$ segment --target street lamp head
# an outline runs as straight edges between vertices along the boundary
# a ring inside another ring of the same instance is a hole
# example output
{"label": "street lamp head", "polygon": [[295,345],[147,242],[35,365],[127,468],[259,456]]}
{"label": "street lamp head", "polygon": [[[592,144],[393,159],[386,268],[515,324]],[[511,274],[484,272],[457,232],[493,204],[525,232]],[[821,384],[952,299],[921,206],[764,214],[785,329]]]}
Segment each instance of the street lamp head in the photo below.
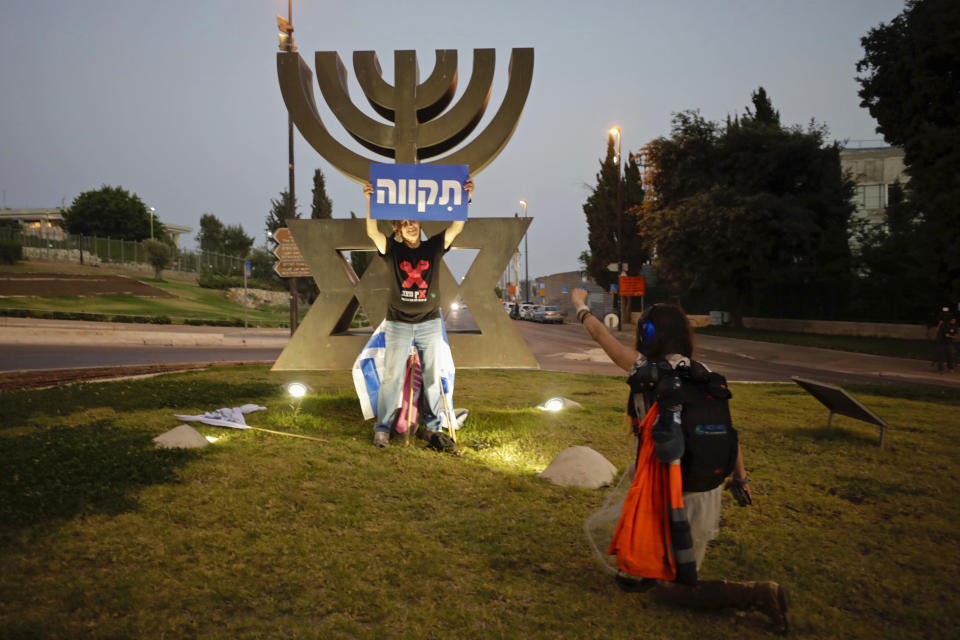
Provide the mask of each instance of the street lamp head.
{"label": "street lamp head", "polygon": [[296,48],[293,37],[293,26],[288,20],[279,15],[276,15],[279,31],[281,32],[278,34],[280,51],[296,52]]}

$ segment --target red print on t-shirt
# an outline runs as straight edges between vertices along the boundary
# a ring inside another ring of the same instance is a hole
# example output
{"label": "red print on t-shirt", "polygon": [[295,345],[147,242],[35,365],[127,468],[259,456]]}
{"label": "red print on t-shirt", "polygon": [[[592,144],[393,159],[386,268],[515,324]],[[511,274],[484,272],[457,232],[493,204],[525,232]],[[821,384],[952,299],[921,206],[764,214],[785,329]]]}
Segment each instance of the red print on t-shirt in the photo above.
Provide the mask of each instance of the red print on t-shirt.
{"label": "red print on t-shirt", "polygon": [[430,263],[424,259],[419,261],[415,269],[410,262],[405,260],[399,266],[408,276],[406,280],[402,283],[401,287],[407,289],[415,286],[421,290],[421,297],[425,296],[425,291],[428,287],[428,284],[421,275],[425,270],[429,269]]}

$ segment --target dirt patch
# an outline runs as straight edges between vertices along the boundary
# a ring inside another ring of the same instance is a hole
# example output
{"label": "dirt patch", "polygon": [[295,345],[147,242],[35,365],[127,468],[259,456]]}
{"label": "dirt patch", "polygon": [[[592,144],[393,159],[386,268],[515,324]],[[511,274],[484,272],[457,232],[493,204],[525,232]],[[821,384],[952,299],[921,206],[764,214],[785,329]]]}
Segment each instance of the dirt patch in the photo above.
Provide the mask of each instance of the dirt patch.
{"label": "dirt patch", "polygon": [[28,297],[118,295],[163,298],[174,297],[169,293],[126,276],[32,273],[0,274],[0,297]]}
{"label": "dirt patch", "polygon": [[122,378],[151,376],[166,373],[221,367],[259,365],[270,364],[261,361],[239,362],[205,363],[177,363],[146,365],[134,365],[110,366],[72,369],[0,372],[0,392],[46,388],[81,382],[94,382],[112,380]]}

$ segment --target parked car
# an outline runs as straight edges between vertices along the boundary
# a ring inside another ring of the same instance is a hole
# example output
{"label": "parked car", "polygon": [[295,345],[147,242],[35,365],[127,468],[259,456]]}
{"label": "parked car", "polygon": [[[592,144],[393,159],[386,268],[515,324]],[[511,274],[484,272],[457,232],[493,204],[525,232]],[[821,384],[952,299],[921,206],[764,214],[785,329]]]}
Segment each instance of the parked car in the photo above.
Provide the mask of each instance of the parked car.
{"label": "parked car", "polygon": [[516,303],[507,301],[502,303],[504,309],[511,318],[516,318],[518,312]]}
{"label": "parked car", "polygon": [[544,306],[542,305],[532,305],[528,313],[530,321],[537,321],[536,315],[538,310]]}
{"label": "parked car", "polygon": [[535,321],[545,323],[563,323],[564,319],[564,314],[555,306],[543,305],[539,305],[535,307],[533,318]]}
{"label": "parked car", "polygon": [[532,310],[534,306],[532,303],[521,303],[519,310],[519,318],[522,320],[532,320]]}

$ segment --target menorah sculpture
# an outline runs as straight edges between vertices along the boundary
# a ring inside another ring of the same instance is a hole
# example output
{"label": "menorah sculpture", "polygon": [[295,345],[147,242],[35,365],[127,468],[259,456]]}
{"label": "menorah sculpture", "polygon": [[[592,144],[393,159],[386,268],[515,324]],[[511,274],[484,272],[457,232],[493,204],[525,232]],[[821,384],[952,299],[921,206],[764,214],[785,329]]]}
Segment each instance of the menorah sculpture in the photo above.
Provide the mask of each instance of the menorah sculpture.
{"label": "menorah sculpture", "polygon": [[[350,99],[344,65],[336,52],[316,52],[317,81],[325,101],[349,134],[364,148],[399,163],[412,164],[450,152],[474,131],[489,103],[496,55],[493,49],[475,49],[472,76],[458,102],[448,109],[457,87],[457,51],[437,49],[435,67],[427,80],[420,84],[415,51],[395,51],[395,84],[385,82],[375,51],[354,51],[353,60],[357,80],[373,110],[394,126],[380,122],[362,112]],[[363,220],[287,220],[291,232],[321,292],[274,366],[274,370],[349,369],[366,341],[366,336],[347,333],[359,304],[374,327],[382,321],[386,311],[389,268],[375,259],[359,278],[340,252],[371,249]],[[495,284],[529,225],[530,218],[470,218],[451,248],[480,250],[460,285],[444,263],[441,269],[441,308],[447,309],[459,296],[469,307],[480,333],[449,334],[451,347],[457,367],[539,367],[494,295]],[[280,52],[277,61],[281,92],[294,124],[314,149],[344,175],[361,184],[368,182],[371,160],[339,143],[325,127],[316,106],[310,69],[297,52]],[[468,143],[433,163],[467,165],[473,177],[490,164],[506,145],[515,130],[529,92],[533,67],[533,48],[517,48],[511,53],[508,86],[502,104],[487,127]],[[426,234],[438,233],[444,223],[422,223]],[[393,230],[383,221],[380,228],[389,237]]]}

